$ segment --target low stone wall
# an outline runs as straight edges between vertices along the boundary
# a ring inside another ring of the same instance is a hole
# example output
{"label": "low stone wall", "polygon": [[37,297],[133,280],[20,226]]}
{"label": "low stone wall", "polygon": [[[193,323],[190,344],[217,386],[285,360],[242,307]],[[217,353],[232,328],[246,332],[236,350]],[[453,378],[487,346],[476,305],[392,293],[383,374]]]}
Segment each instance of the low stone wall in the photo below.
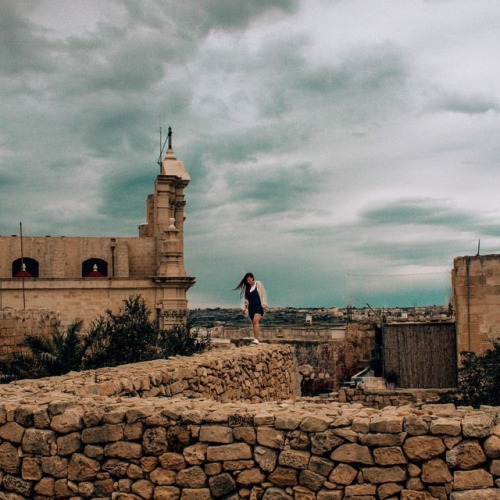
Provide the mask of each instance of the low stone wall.
{"label": "low stone wall", "polygon": [[57,312],[48,310],[34,310],[12,309],[8,308],[6,309],[0,309],[0,358],[4,357],[15,350],[19,350],[19,345],[26,335],[38,335],[49,336],[53,328],[59,322],[59,317]]}
{"label": "low stone wall", "polygon": [[448,389],[389,389],[341,388],[331,399],[335,401],[344,402],[361,403],[364,407],[383,408],[387,406],[401,406],[408,405],[419,406],[425,404],[439,402],[443,394],[456,390],[452,388]]}
{"label": "low stone wall", "polygon": [[379,411],[355,405],[332,404],[327,406],[301,402],[248,404],[154,398],[106,398],[99,396],[70,402],[53,402],[40,405],[17,404],[0,406],[0,498],[18,499],[27,498],[41,499],[52,498],[174,499],[179,498],[197,500],[215,498],[357,500],[383,499],[428,500],[434,498],[459,500],[500,499],[500,426],[495,424],[499,410],[480,411],[458,410],[451,406],[417,409],[392,407]]}
{"label": "low stone wall", "polygon": [[137,500],[144,499],[171,499],[202,500],[211,498],[357,500],[388,499],[425,500],[449,498],[453,500],[500,499],[500,408],[457,409],[452,405],[392,406],[379,410],[354,403],[294,400],[293,349],[284,345],[263,345],[182,358],[170,359],[0,386],[0,499],[52,498]]}
{"label": "low stone wall", "polygon": [[176,356],[172,358],[79,372],[72,372],[66,375],[35,380],[23,380],[0,386],[0,402],[7,398],[14,402],[28,399],[32,402],[45,401],[47,397],[57,397],[64,400],[91,395],[103,396],[139,397],[144,398],[182,396],[193,398],[206,398],[221,402],[244,400],[250,402],[277,401],[294,397],[296,392],[294,352],[291,346],[275,346],[262,344],[259,348],[249,347],[226,351],[222,353],[210,352],[189,357]]}

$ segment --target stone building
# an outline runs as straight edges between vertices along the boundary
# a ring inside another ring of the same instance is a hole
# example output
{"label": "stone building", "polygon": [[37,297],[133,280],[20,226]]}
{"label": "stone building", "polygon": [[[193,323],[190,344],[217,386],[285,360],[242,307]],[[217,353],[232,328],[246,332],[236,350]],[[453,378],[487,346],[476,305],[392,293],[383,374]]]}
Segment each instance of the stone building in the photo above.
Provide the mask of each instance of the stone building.
{"label": "stone building", "polygon": [[153,194],[147,197],[146,223],[139,225],[139,237],[66,237],[0,236],[0,310],[46,310],[57,311],[63,326],[78,318],[88,323],[109,309],[117,313],[126,298],[139,294],[163,327],[184,321],[187,314],[187,290],[195,283],[195,279],[186,275],[184,264],[184,251],[185,189],[191,179],[182,162],[176,158],[169,138],[168,148],[155,181]]}
{"label": "stone building", "polygon": [[500,337],[500,255],[494,254],[492,255],[455,257],[452,275],[453,297],[457,335],[457,344],[458,352],[466,351],[483,352],[491,347],[491,339]]}

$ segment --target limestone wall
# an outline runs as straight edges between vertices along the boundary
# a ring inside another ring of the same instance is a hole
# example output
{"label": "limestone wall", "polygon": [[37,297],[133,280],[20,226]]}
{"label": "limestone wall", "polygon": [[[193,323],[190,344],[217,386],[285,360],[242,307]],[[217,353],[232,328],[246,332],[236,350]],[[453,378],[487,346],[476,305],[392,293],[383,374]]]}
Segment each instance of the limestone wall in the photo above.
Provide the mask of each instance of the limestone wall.
{"label": "limestone wall", "polygon": [[0,309],[0,358],[5,356],[15,350],[19,350],[18,346],[22,341],[26,335],[41,335],[48,336],[59,319],[55,312],[47,310],[28,310]]}
{"label": "limestone wall", "polygon": [[454,259],[454,268],[452,273],[453,299],[456,319],[458,352],[467,351],[473,351],[479,353],[491,348],[489,338],[500,336],[500,255],[487,255],[483,256],[474,256],[458,257]]}
{"label": "limestone wall", "polygon": [[[99,499],[208,499],[212,498],[358,500],[384,499],[429,500],[435,498],[494,500],[500,498],[500,409],[457,409],[452,405],[388,407],[380,411],[357,404],[329,403],[291,399],[293,390],[292,349],[286,345],[263,345],[185,358],[179,358],[0,386],[0,499],[92,498]],[[220,387],[205,398],[196,398],[203,386]],[[175,397],[160,397],[163,388],[171,387],[177,382]],[[231,401],[219,402],[230,385],[234,390]],[[280,393],[270,394],[270,385],[280,385]],[[245,398],[260,402],[236,401]]]}

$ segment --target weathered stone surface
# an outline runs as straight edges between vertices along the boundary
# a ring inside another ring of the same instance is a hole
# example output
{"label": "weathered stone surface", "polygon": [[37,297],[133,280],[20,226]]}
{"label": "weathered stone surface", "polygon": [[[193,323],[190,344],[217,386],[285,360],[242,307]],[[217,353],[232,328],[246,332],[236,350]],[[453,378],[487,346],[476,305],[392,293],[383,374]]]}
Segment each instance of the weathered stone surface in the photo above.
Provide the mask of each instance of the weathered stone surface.
{"label": "weathered stone surface", "polygon": [[58,456],[54,456],[50,457],[43,457],[41,460],[41,465],[43,473],[46,475],[52,476],[56,478],[63,478],[67,477],[68,473],[68,466],[69,462],[67,458],[63,458]]}
{"label": "weathered stone surface", "polygon": [[403,417],[394,415],[374,415],[370,420],[369,428],[370,432],[375,433],[381,433],[398,434],[403,431]]}
{"label": "weathered stone surface", "polygon": [[131,442],[121,441],[117,441],[119,442],[111,443],[105,446],[104,450],[104,454],[106,457],[110,457],[129,460],[132,459],[140,459],[142,456],[142,448],[140,444]]}
{"label": "weathered stone surface", "polygon": [[233,442],[233,431],[230,427],[226,426],[214,425],[205,425],[201,426],[199,439],[203,442],[212,443],[224,443],[228,444]]}
{"label": "weathered stone surface", "polygon": [[245,443],[235,443],[231,444],[218,446],[208,446],[207,451],[207,459],[210,461],[221,461],[232,460],[247,459],[252,458],[252,451],[249,445]]}
{"label": "weathered stone surface", "polygon": [[242,441],[248,444],[252,445],[256,444],[256,430],[252,427],[234,427],[233,430],[233,435],[234,439],[238,441]]}
{"label": "weathered stone surface", "polygon": [[313,454],[320,455],[330,452],[335,448],[341,445],[345,441],[339,437],[332,430],[328,430],[322,433],[315,433],[311,435],[311,450]]}
{"label": "weathered stone surface", "polygon": [[34,492],[41,496],[46,497],[55,497],[55,481],[53,478],[45,477],[35,484],[34,488]]}
{"label": "weathered stone surface", "polygon": [[297,429],[300,425],[302,420],[301,418],[293,415],[289,415],[288,413],[283,413],[275,416],[275,420],[274,425],[276,429],[281,430],[293,430]]}
{"label": "weathered stone surface", "polygon": [[492,475],[484,469],[477,469],[470,471],[455,471],[453,476],[454,482],[454,489],[459,490],[471,490],[485,488],[489,488],[495,485],[494,483]]}
{"label": "weathered stone surface", "polygon": [[500,488],[489,488],[485,489],[480,489],[458,492],[452,492],[450,495],[450,500],[500,500]]}
{"label": "weathered stone surface", "polygon": [[9,474],[16,474],[19,470],[21,463],[20,457],[18,455],[17,448],[10,443],[5,442],[0,445],[0,470],[1,470]]}
{"label": "weathered stone surface", "polygon": [[464,416],[462,423],[463,435],[467,437],[480,438],[484,438],[490,435],[492,429],[494,424],[493,416],[485,413],[481,413],[471,413]]}
{"label": "weathered stone surface", "polygon": [[225,461],[223,464],[223,469],[226,471],[240,471],[253,468],[255,465],[255,461],[253,460],[238,460],[234,461]]}
{"label": "weathered stone surface", "polygon": [[[22,464],[21,475],[22,479],[29,481],[39,481],[42,477],[42,473],[41,462],[39,458],[31,457],[24,457],[22,460]],[[1,456],[1,449],[0,454]]]}
{"label": "weathered stone surface", "polygon": [[500,460],[492,460],[490,464],[490,473],[496,476],[500,476]]}
{"label": "weathered stone surface", "polygon": [[71,458],[68,465],[68,479],[72,481],[85,481],[90,480],[95,478],[100,468],[100,464],[96,461],[84,456],[84,455],[76,453]]}
{"label": "weathered stone surface", "polygon": [[450,467],[465,470],[469,470],[477,468],[485,463],[487,459],[479,442],[475,440],[466,440],[461,442],[456,446],[446,452],[446,461]]}
{"label": "weathered stone surface", "polygon": [[265,476],[263,472],[258,468],[250,468],[252,469],[245,470],[238,474],[237,479],[236,478],[237,483],[245,486],[249,486],[255,484],[260,484],[265,481]]}
{"label": "weathered stone surface", "polygon": [[8,422],[0,427],[0,439],[14,443],[18,444],[22,442],[23,435],[26,429],[22,426],[15,422]]}
{"label": "weathered stone surface", "polygon": [[423,435],[429,433],[430,423],[430,418],[425,416],[417,415],[410,415],[405,418],[404,429],[409,435],[414,436]]}
{"label": "weathered stone surface", "polygon": [[363,476],[364,480],[370,483],[378,484],[392,482],[400,482],[406,480],[407,476],[405,468],[397,466],[387,467],[383,468],[379,467],[365,468],[361,469]]}
{"label": "weathered stone surface", "polygon": [[343,491],[340,490],[334,491],[323,490],[319,492],[318,491],[317,500],[341,500],[344,498]]}
{"label": "weathered stone surface", "polygon": [[338,464],[335,468],[329,477],[329,481],[336,484],[343,485],[348,485],[352,483],[356,477],[358,473],[357,469],[356,469],[351,466],[347,464]]}
{"label": "weathered stone surface", "polygon": [[51,445],[56,443],[56,434],[51,430],[30,428],[25,431],[22,441],[22,447],[24,452],[28,454],[49,456],[51,453]]}
{"label": "weathered stone surface", "polygon": [[153,498],[154,484],[147,480],[143,479],[139,479],[132,484],[131,489],[132,492],[140,497],[140,498],[147,499]]}
{"label": "weathered stone surface", "polygon": [[398,446],[402,445],[407,434],[406,432],[396,434],[391,434],[379,433],[373,434],[359,435],[359,443],[364,445],[371,446],[385,447]]}
{"label": "weathered stone surface", "polygon": [[152,482],[158,485],[170,485],[175,484],[177,474],[175,471],[169,470],[159,467],[151,471],[149,478]]}
{"label": "weathered stone surface", "polygon": [[325,418],[312,416],[305,417],[300,425],[301,430],[308,432],[322,432],[329,428],[330,423],[334,420],[329,418]]}
{"label": "weathered stone surface", "polygon": [[[18,477],[8,474],[3,477],[3,485],[6,490],[16,493],[20,495],[22,499],[31,498],[33,484],[29,481],[26,481]],[[10,499],[12,497],[6,496],[6,499]],[[13,500],[17,500],[15,496]]]}
{"label": "weathered stone surface", "polygon": [[325,477],[328,477],[334,467],[334,463],[330,460],[322,457],[312,456],[309,461],[308,469]]}
{"label": "weathered stone surface", "polygon": [[401,500],[433,500],[432,497],[430,493],[426,491],[422,491],[408,490],[403,489],[401,492]]}
{"label": "weathered stone surface", "polygon": [[384,500],[390,497],[397,495],[403,488],[402,484],[392,483],[385,483],[377,487],[377,495],[380,500]]}
{"label": "weathered stone surface", "polygon": [[178,472],[176,481],[178,485],[186,487],[200,488],[204,486],[206,481],[207,477],[204,471],[198,466],[195,466],[182,470]]}
{"label": "weathered stone surface", "polygon": [[206,443],[197,443],[187,447],[183,451],[183,456],[186,462],[191,465],[199,465],[203,463],[206,459],[206,454],[208,446]]}
{"label": "weathered stone surface", "polygon": [[50,423],[50,427],[55,431],[60,434],[65,434],[81,430],[83,427],[83,408],[70,408],[63,413],[55,416]]}
{"label": "weathered stone surface", "polygon": [[174,486],[157,486],[154,490],[154,500],[176,500],[180,498],[181,493],[180,489]]}
{"label": "weathered stone surface", "polygon": [[457,436],[461,435],[462,430],[461,423],[458,419],[454,419],[441,417],[431,421],[430,426],[430,430],[431,434],[438,435]]}
{"label": "weathered stone surface", "polygon": [[302,470],[299,475],[299,483],[309,489],[315,492],[319,491],[325,481],[325,477],[319,474],[313,472],[309,470]]}
{"label": "weathered stone surface", "polygon": [[169,452],[166,452],[159,457],[159,460],[162,467],[169,470],[180,470],[186,467],[186,463],[184,458],[181,454]]}
{"label": "weathered stone surface", "polygon": [[278,466],[268,477],[269,481],[274,484],[280,486],[293,486],[298,484],[297,471],[293,469]]}
{"label": "weathered stone surface", "polygon": [[257,427],[257,441],[259,445],[271,448],[280,449],[284,448],[284,433],[270,427]]}
{"label": "weathered stone surface", "polygon": [[352,497],[356,498],[366,496],[371,496],[376,494],[376,486],[372,484],[358,484],[356,485],[346,486],[345,490],[345,494],[348,498]]}
{"label": "weathered stone surface", "polygon": [[423,463],[422,468],[422,473],[421,480],[425,483],[446,483],[451,482],[453,478],[450,472],[446,463],[442,459],[437,458],[429,460]]}
{"label": "weathered stone surface", "polygon": [[123,424],[119,424],[115,425],[108,424],[98,427],[90,427],[83,429],[81,435],[81,439],[83,443],[88,444],[108,443],[112,442],[119,441],[123,438],[124,434],[124,428]]}
{"label": "weathered stone surface", "polygon": [[496,435],[492,435],[485,440],[483,445],[486,455],[490,458],[500,458],[500,437]]}
{"label": "weathered stone surface", "polygon": [[70,455],[80,450],[82,444],[80,439],[80,435],[77,431],[57,438],[57,448],[58,454],[63,456]]}
{"label": "weathered stone surface", "polygon": [[[181,498],[181,500],[209,500],[212,498],[210,493],[210,489],[206,488],[183,488]],[[155,497],[156,499],[156,494]]]}
{"label": "weathered stone surface", "polygon": [[295,498],[291,495],[286,493],[286,491],[280,488],[272,487],[267,489],[266,489],[262,497],[262,500],[292,500]]}
{"label": "weathered stone surface", "polygon": [[143,449],[145,454],[150,455],[157,456],[163,454],[167,449],[167,435],[165,427],[153,427],[146,430],[143,435],[142,444]]}
{"label": "weathered stone surface", "polygon": [[332,453],[330,458],[334,461],[337,462],[353,463],[366,464],[370,465],[374,463],[372,455],[370,450],[368,447],[353,443],[349,443],[340,446]]}
{"label": "weathered stone surface", "polygon": [[418,436],[407,438],[403,446],[404,451],[410,460],[427,460],[438,456],[445,452],[446,448],[441,438],[433,436]]}
{"label": "weathered stone surface", "polygon": [[381,465],[391,465],[406,464],[407,460],[401,448],[397,447],[382,447],[380,448],[375,448],[373,451],[373,456],[376,464]]}
{"label": "weathered stone surface", "polygon": [[255,460],[262,470],[266,472],[271,472],[275,469],[277,461],[278,453],[272,449],[260,446],[256,446],[254,452]]}
{"label": "weathered stone surface", "polygon": [[213,496],[220,497],[228,494],[233,491],[236,487],[236,483],[230,474],[226,473],[223,473],[218,475],[210,477],[208,481],[209,483],[210,490]]}
{"label": "weathered stone surface", "polygon": [[310,452],[294,450],[284,450],[279,454],[278,463],[283,466],[288,467],[299,469],[303,469],[307,468],[311,456]]}

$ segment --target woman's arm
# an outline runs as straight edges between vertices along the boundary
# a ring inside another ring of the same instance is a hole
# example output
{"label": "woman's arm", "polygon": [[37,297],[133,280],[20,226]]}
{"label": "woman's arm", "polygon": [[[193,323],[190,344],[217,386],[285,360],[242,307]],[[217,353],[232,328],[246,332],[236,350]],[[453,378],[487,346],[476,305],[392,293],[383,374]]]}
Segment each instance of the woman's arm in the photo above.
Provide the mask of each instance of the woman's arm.
{"label": "woman's arm", "polygon": [[267,309],[268,307],[267,298],[264,286],[263,285],[260,281],[257,281],[256,284],[257,284],[257,288],[261,302],[262,306]]}

